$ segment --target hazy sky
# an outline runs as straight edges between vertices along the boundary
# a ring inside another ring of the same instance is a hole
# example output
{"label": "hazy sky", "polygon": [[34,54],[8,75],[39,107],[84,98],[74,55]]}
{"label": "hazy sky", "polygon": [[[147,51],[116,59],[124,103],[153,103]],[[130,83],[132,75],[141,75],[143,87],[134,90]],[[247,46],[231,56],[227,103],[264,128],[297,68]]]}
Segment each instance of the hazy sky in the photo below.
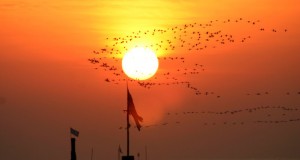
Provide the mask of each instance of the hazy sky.
{"label": "hazy sky", "polygon": [[[118,77],[98,65],[107,63],[121,69],[121,59],[126,50],[120,50],[120,55],[108,54],[100,64],[90,64],[88,58],[100,58],[92,52],[105,48],[112,49],[115,37],[126,37],[134,33],[158,30],[168,30],[164,34],[152,36],[145,35],[123,47],[130,48],[136,45],[147,46],[171,39],[175,50],[160,48],[156,52],[160,59],[156,78],[144,81],[162,85],[156,85],[147,90],[134,82],[128,82],[137,111],[144,119],[142,131],[138,132],[136,128],[131,127],[132,154],[140,153],[140,160],[145,159],[145,146],[147,146],[149,159],[164,160],[233,159],[300,159],[300,70],[300,21],[299,0],[217,0],[205,1],[201,0],[151,1],[132,0],[128,1],[118,0],[89,0],[85,1],[75,0],[0,0],[0,160],[26,159],[65,160],[70,158],[70,127],[77,129],[80,133],[77,143],[77,159],[89,159],[93,147],[95,159],[117,159],[118,144],[126,151],[126,135],[124,130],[126,115],[123,111],[126,107],[126,81],[106,82],[106,78],[117,81]],[[181,31],[171,32],[172,28],[177,29],[194,23],[198,24],[214,24],[206,28],[201,27],[189,28],[184,39],[190,44],[200,42],[208,48],[199,50],[182,47],[178,37]],[[193,36],[192,31],[199,32],[205,37],[206,32],[222,32],[218,35],[233,35],[235,42],[222,44],[215,41],[197,40]],[[197,74],[182,74],[175,70],[193,70],[196,63],[203,65],[205,70]],[[165,85],[177,81],[172,78],[188,82],[202,94],[197,96],[194,91],[185,84],[179,85]],[[183,57],[185,62],[163,60],[163,57]],[[171,77],[163,75],[169,72]]]}

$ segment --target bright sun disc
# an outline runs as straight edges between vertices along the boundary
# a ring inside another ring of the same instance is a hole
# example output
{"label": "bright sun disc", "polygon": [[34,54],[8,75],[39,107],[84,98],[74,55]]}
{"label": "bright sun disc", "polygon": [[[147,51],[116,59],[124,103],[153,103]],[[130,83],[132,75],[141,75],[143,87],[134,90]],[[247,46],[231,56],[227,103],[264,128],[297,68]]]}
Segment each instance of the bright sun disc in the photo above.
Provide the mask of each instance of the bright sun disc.
{"label": "bright sun disc", "polygon": [[124,56],[122,62],[122,66],[123,70],[127,76],[133,79],[141,80],[145,80],[153,76],[156,72],[158,68],[158,60],[154,52],[149,49],[150,48],[144,48],[140,47],[138,48],[134,48],[127,52]]}

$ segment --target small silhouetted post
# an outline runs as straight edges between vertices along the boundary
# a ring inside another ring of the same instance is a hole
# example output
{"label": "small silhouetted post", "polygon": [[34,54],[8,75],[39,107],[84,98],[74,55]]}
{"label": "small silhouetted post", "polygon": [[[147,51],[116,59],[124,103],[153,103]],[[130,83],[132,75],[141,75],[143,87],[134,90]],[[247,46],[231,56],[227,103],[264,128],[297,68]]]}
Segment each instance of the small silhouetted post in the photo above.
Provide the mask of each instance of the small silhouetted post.
{"label": "small silhouetted post", "polygon": [[93,149],[92,147],[91,154],[91,160],[93,160]]}
{"label": "small silhouetted post", "polygon": [[75,147],[76,139],[75,138],[71,138],[71,160],[76,160],[76,154]]}

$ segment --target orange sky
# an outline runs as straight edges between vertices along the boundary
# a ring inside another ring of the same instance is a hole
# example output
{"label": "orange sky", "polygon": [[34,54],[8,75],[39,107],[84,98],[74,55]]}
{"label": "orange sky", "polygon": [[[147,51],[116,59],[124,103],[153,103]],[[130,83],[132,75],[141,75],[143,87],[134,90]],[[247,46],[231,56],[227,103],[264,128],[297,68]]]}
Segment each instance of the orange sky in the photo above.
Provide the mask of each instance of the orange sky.
{"label": "orange sky", "polygon": [[[133,82],[128,83],[138,112],[145,119],[141,133],[132,127],[132,154],[141,153],[141,159],[144,159],[144,146],[148,146],[150,159],[165,160],[174,159],[178,160],[215,159],[262,159],[267,158],[300,159],[299,121],[288,121],[300,118],[300,110],[285,110],[282,106],[292,109],[299,108],[300,54],[299,39],[300,17],[299,4],[297,0],[282,1],[258,0],[245,1],[231,0],[196,1],[190,0],[143,1],[101,0],[76,1],[0,0],[0,119],[0,159],[69,159],[70,152],[69,135],[69,126],[78,129],[80,133],[77,150],[79,159],[86,159],[90,157],[91,148],[94,148],[95,159],[116,159],[118,144],[125,151],[125,131],[118,128],[125,125],[125,115],[122,111],[126,104],[126,84],[123,80],[117,84],[104,82],[106,78],[113,79],[117,78],[110,72],[88,62],[88,58],[99,58],[92,52],[112,47],[114,37],[126,37],[134,32],[158,29],[165,30],[194,23],[205,24],[214,21],[213,26],[204,29],[199,27],[192,30],[202,32],[222,30],[222,34],[231,34],[236,38],[236,42],[223,45],[212,42],[205,42],[209,47],[202,51],[180,48],[181,42],[174,40],[175,50],[166,50],[160,49],[156,52],[159,58],[176,56],[185,58],[185,62],[160,60],[160,67],[155,78],[144,82],[163,83],[171,82],[163,74],[167,72],[181,81],[189,81],[191,85],[201,91],[202,95],[198,96],[185,85],[159,85],[146,89]],[[128,48],[138,45],[144,46],[158,43],[179,35],[168,31],[165,35],[147,35],[128,44]],[[195,63],[203,64],[205,71],[195,75],[184,75],[176,72],[176,69],[193,69]],[[115,62],[111,55],[104,61],[121,69],[121,60]],[[278,106],[272,109],[262,109],[251,112],[247,109],[263,106]],[[244,110],[240,113],[219,115],[215,112]],[[239,41],[246,36],[252,37],[243,43]],[[269,124],[281,120],[290,123]],[[246,24],[248,21],[260,21],[253,25]],[[205,97],[205,92],[215,92]],[[241,22],[235,23],[239,18],[244,18]],[[124,51],[116,58],[121,59]],[[230,19],[231,23],[221,23]],[[196,43],[194,39],[187,42]],[[260,28],[267,29],[263,33]],[[153,124],[157,126],[144,127]],[[275,28],[278,32],[272,33]],[[256,121],[269,121],[264,123]]]}

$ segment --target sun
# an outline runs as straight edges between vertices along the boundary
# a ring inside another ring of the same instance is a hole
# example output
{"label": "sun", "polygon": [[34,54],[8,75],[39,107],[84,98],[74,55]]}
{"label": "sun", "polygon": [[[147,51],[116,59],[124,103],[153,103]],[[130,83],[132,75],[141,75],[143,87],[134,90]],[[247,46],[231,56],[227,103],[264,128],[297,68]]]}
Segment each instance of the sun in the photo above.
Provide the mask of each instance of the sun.
{"label": "sun", "polygon": [[122,66],[123,70],[127,76],[133,79],[138,80],[145,80],[151,78],[156,72],[158,68],[159,63],[156,55],[153,51],[148,48],[138,47],[139,48],[134,48],[128,51],[124,56],[122,60]]}

